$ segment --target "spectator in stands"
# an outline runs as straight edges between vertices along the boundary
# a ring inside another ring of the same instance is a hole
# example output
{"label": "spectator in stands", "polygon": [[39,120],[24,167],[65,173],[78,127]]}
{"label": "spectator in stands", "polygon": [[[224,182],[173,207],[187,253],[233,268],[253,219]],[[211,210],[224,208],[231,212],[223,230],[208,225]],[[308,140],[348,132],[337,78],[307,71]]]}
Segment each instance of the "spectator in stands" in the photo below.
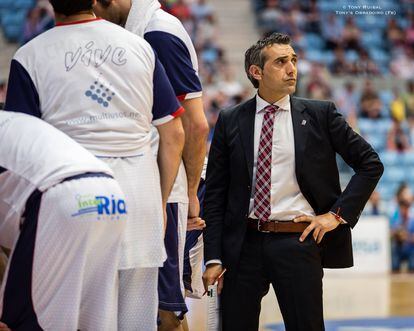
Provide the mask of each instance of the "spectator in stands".
{"label": "spectator in stands", "polygon": [[54,16],[48,7],[50,4],[39,4],[28,12],[25,24],[23,30],[22,40],[21,41],[23,45],[40,34],[55,26],[54,25]]}
{"label": "spectator in stands", "polygon": [[242,85],[235,77],[233,69],[228,66],[224,68],[223,72],[223,76],[221,80],[217,83],[217,89],[223,93],[229,98],[231,99],[243,93],[244,89]]}
{"label": "spectator in stands", "polygon": [[330,67],[330,71],[334,74],[339,75],[345,75],[350,74],[353,70],[353,68],[351,64],[346,59],[344,50],[341,46],[334,48],[334,55],[335,57]]}
{"label": "spectator in stands", "polygon": [[38,26],[40,19],[40,8],[36,7],[28,11],[25,24],[24,26],[22,40],[22,44],[24,44],[29,41],[35,37],[39,34],[38,27]]}
{"label": "spectator in stands", "polygon": [[332,93],[329,82],[330,81],[330,77],[329,73],[326,69],[326,67],[319,63],[314,63],[311,69],[310,75],[310,79],[307,86],[306,90],[308,98],[314,99],[325,100],[330,98]]}
{"label": "spectator in stands", "polygon": [[364,88],[361,95],[360,104],[360,117],[364,118],[375,119],[381,118],[382,116],[381,112],[382,108],[382,102],[378,94],[370,80],[366,80]]}
{"label": "spectator in stands", "polygon": [[391,234],[392,268],[393,272],[399,272],[404,261],[408,261],[408,268],[410,272],[414,272],[414,219],[411,208],[413,200],[411,192],[406,184],[402,184],[399,188],[396,195],[397,199],[398,207],[392,215],[390,220]]}
{"label": "spectator in stands", "polygon": [[346,20],[342,35],[342,42],[344,46],[345,49],[353,49],[357,51],[361,48],[360,44],[361,32],[360,30],[355,23],[354,18],[349,16]]}
{"label": "spectator in stands", "polygon": [[391,72],[396,76],[405,80],[413,79],[414,75],[414,47],[405,47],[400,53],[391,60],[390,67]]}
{"label": "spectator in stands", "polygon": [[391,101],[390,106],[391,117],[397,121],[401,122],[406,120],[406,113],[404,101],[401,94],[397,88],[394,88],[393,93],[395,98]]}
{"label": "spectator in stands", "polygon": [[408,151],[411,147],[410,148],[409,138],[407,134],[403,130],[401,122],[395,119],[393,119],[393,124],[390,129],[387,135],[387,149],[390,151],[396,151],[402,153]]}
{"label": "spectator in stands", "polygon": [[217,69],[218,66],[223,59],[223,50],[211,39],[209,39],[202,45],[201,50],[199,48],[198,51],[199,53],[202,61],[207,70],[212,73],[216,73]]}
{"label": "spectator in stands", "polygon": [[198,21],[196,20],[195,25],[196,23],[196,40],[197,44],[203,44],[209,40],[213,40],[217,39],[217,30],[216,21],[214,15],[207,15],[204,20]]}
{"label": "spectator in stands", "polygon": [[353,63],[353,73],[357,75],[379,75],[380,73],[378,67],[375,62],[371,59],[368,52],[364,49],[360,49],[358,52],[359,56],[357,60]]}
{"label": "spectator in stands", "polygon": [[386,210],[381,198],[380,194],[376,189],[371,195],[364,209],[363,214],[363,215],[368,216],[377,216],[386,215]]}
{"label": "spectator in stands", "polygon": [[201,21],[208,18],[209,17],[213,16],[213,7],[207,3],[206,2],[205,0],[197,0],[195,1],[194,1],[190,8],[191,8],[191,12],[194,17],[196,21]]}
{"label": "spectator in stands", "polygon": [[409,120],[413,120],[414,122],[414,80],[410,80],[408,81],[407,82],[407,90],[402,96],[403,101],[404,103],[406,115]]}
{"label": "spectator in stands", "polygon": [[321,17],[320,13],[317,6],[317,1],[313,0],[309,2],[309,10],[307,14],[305,31],[308,32],[319,34],[321,33],[320,25]]}
{"label": "spectator in stands", "polygon": [[351,115],[355,115],[357,113],[359,98],[359,96],[354,84],[352,81],[345,81],[343,89],[337,89],[334,97],[339,109],[340,109],[342,114],[347,118]]}
{"label": "spectator in stands", "polygon": [[169,10],[170,13],[175,16],[181,21],[186,21],[190,20],[191,16],[191,11],[189,7],[185,2],[184,0],[178,0],[172,4]]}
{"label": "spectator in stands", "polygon": [[270,33],[277,30],[282,24],[283,26],[284,18],[283,13],[280,9],[278,0],[267,0],[265,7],[259,15],[259,24],[263,34]]}
{"label": "spectator in stands", "polygon": [[298,67],[298,72],[302,73],[301,74],[301,76],[305,76],[304,77],[308,75],[312,69],[313,64],[306,58],[305,53],[302,48],[298,48],[297,51],[298,57],[300,60],[297,65]]}
{"label": "spectator in stands", "polygon": [[341,40],[343,32],[343,27],[341,23],[337,18],[337,15],[331,13],[326,20],[321,20],[321,25],[322,35],[325,40],[326,44],[326,48],[329,50],[333,50],[337,48],[337,47],[341,45]]}
{"label": "spectator in stands", "polygon": [[400,26],[399,25],[397,20],[393,18],[392,18],[388,20],[386,29],[384,31],[384,40],[386,40],[388,44],[389,49],[391,50],[395,50],[395,49],[403,46],[405,37],[404,32]]}
{"label": "spectator in stands", "polygon": [[409,27],[405,30],[405,38],[404,38],[406,46],[409,47],[414,47],[414,14],[412,14],[411,19],[411,23]]}

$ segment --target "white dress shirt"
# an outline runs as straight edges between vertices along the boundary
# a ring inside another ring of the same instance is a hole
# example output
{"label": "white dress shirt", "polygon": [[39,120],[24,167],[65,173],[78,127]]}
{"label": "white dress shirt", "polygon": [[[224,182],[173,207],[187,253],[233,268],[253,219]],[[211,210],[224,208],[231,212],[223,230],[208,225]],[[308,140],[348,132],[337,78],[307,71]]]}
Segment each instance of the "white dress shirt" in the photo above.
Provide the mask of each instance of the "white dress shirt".
{"label": "white dress shirt", "polygon": [[[293,126],[291,113],[290,96],[288,95],[273,104],[281,108],[275,115],[273,131],[272,154],[271,177],[271,211],[270,220],[277,220],[288,221],[292,220],[296,217],[303,215],[314,216],[315,212],[302,194],[298,185],[295,170],[295,152]],[[254,214],[254,190],[256,181],[257,161],[258,152],[263,119],[265,113],[264,108],[271,105],[257,94],[256,99],[256,109],[254,133],[254,160],[252,189],[249,210],[249,218],[257,218]]]}

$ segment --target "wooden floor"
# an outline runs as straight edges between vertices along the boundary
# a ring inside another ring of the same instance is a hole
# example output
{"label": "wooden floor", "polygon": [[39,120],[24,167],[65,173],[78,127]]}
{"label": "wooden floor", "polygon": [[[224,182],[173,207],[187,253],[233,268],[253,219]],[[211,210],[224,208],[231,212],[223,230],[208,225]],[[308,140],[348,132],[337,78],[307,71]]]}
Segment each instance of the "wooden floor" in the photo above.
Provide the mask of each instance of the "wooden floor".
{"label": "wooden floor", "polygon": [[[326,273],[324,279],[324,315],[326,320],[335,319],[369,318],[397,316],[414,316],[414,274],[382,275],[369,275],[359,276],[339,275]],[[189,312],[188,316],[190,331],[206,331],[206,307],[205,300],[200,300],[188,299]],[[282,321],[281,315],[276,302],[274,293],[272,289],[262,302],[262,310],[260,322],[260,330],[265,331],[264,325],[271,323],[276,323]]]}

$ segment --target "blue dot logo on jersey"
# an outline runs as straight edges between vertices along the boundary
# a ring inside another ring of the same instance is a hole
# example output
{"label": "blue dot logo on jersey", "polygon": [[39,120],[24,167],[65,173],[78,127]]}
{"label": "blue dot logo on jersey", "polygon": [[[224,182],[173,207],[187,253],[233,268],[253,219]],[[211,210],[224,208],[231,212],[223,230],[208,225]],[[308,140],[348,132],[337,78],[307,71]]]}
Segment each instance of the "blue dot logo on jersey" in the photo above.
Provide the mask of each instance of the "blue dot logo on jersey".
{"label": "blue dot logo on jersey", "polygon": [[92,99],[92,100],[96,102],[100,105],[105,108],[109,107],[110,103],[115,96],[115,92],[111,90],[111,87],[100,81],[100,77],[94,81],[85,92],[85,96]]}
{"label": "blue dot logo on jersey", "polygon": [[118,219],[120,214],[127,214],[125,200],[121,199],[117,199],[113,196],[109,197],[105,196],[79,195],[76,196],[77,204],[78,211],[70,216],[75,217],[82,215],[89,214],[96,214],[100,220],[100,216],[110,216]]}

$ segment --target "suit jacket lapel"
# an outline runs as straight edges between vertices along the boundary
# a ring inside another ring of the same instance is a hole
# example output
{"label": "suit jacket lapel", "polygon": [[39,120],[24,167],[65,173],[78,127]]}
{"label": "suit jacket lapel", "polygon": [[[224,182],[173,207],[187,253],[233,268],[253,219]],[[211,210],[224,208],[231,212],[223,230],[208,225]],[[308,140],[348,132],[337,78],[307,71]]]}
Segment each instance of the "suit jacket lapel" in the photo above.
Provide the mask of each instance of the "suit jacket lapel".
{"label": "suit jacket lapel", "polygon": [[304,104],[298,99],[294,97],[291,97],[291,111],[293,126],[294,135],[295,157],[295,169],[296,175],[298,182],[300,182],[302,165],[303,164],[306,141],[310,123],[309,122],[310,119],[308,114],[306,113]]}
{"label": "suit jacket lapel", "polygon": [[254,144],[254,129],[256,109],[256,98],[254,97],[245,103],[243,107],[240,112],[238,119],[238,123],[240,132],[240,135],[247,163],[249,173],[250,181],[252,180],[253,167],[254,157],[254,150],[253,152]]}

